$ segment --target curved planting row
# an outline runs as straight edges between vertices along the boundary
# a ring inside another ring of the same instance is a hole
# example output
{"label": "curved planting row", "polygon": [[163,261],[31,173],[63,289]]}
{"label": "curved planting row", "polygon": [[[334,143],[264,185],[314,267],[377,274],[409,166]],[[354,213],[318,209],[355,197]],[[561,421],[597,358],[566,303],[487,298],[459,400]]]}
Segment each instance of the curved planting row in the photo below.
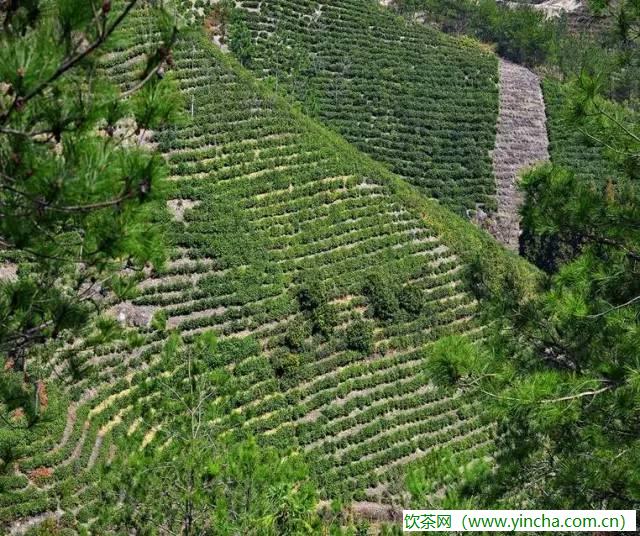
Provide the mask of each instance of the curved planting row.
{"label": "curved planting row", "polygon": [[[365,496],[366,490],[379,488],[403,464],[444,443],[470,456],[486,454],[493,429],[483,424],[471,394],[433,388],[425,367],[431,343],[447,335],[464,334],[480,344],[484,328],[466,279],[466,256],[460,245],[479,240],[477,232],[454,218],[450,224],[463,233],[454,245],[442,237],[451,216],[434,202],[411,205],[397,180],[382,167],[357,153],[339,138],[300,115],[264,89],[199,36],[186,35],[176,43],[173,73],[185,98],[185,122],[154,135],[154,142],[167,158],[170,174],[167,202],[175,217],[165,222],[172,257],[163,270],[146,275],[128,308],[143,308],[166,321],[131,330],[128,339],[93,348],[78,340],[57,351],[49,364],[52,377],[48,421],[39,426],[10,474],[1,478],[5,490],[0,501],[0,526],[18,533],[50,516],[89,528],[98,513],[101,469],[118,454],[117,441],[126,437],[133,448],[155,448],[165,418],[163,401],[179,364],[163,352],[172,331],[177,331],[189,346],[203,332],[214,331],[220,339],[220,352],[208,365],[228,371],[233,394],[215,401],[217,417],[208,423],[214,433],[255,434],[262,442],[306,452],[323,496]],[[135,31],[107,58],[114,70],[138,55],[129,55],[145,22],[145,8],[140,8],[130,22]],[[323,289],[314,306],[305,305],[301,291],[316,284]]]}
{"label": "curved planting row", "polygon": [[487,211],[495,208],[495,183],[491,167],[490,152],[494,144],[498,102],[496,57],[470,41],[457,39],[403,20],[374,2],[359,0],[340,0],[324,3],[315,1],[265,0],[259,3],[244,0],[235,3],[242,8],[253,39],[253,45],[237,52],[254,72],[278,88],[284,88],[302,103],[305,111],[337,131],[361,150],[387,165],[395,172],[421,188],[424,192],[460,212],[482,205]]}

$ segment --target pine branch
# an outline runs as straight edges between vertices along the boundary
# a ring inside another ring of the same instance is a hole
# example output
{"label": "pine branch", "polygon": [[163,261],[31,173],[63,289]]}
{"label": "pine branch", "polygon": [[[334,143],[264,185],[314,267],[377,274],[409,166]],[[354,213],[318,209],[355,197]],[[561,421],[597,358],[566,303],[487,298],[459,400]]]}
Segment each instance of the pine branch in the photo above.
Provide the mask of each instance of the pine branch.
{"label": "pine branch", "polygon": [[106,27],[106,14],[104,15],[105,19],[105,24],[97,38],[84,50],[64,60],[54,73],[28,93],[24,97],[17,95],[8,109],[0,115],[0,124],[4,124],[18,107],[22,107],[32,99],[42,93],[45,89],[87,57],[102,45],[122,22],[136,4],[138,0],[130,0],[124,9],[118,16],[111,26]]}
{"label": "pine branch", "polygon": [[602,115],[606,118],[615,123],[626,135],[630,137],[638,143],[640,143],[640,137],[633,132],[628,129],[625,125],[612,115],[607,112],[599,106],[594,102],[596,110]]}
{"label": "pine branch", "polygon": [[25,192],[4,184],[0,183],[0,188],[12,192],[25,198],[42,209],[57,212],[69,213],[78,212],[88,212],[118,205],[125,201],[133,198],[137,195],[135,191],[131,191],[118,197],[99,202],[81,205],[61,206],[52,205],[45,200],[34,198]]}
{"label": "pine branch", "polygon": [[547,399],[541,400],[541,403],[555,403],[565,401],[573,400],[590,396],[597,396],[597,395],[612,389],[615,385],[611,384],[600,389],[592,391],[588,391],[584,392],[574,395],[570,395],[563,397],[552,399]]}
{"label": "pine branch", "polygon": [[640,261],[640,253],[634,251],[629,249],[622,243],[614,239],[607,237],[601,236],[591,233],[583,233],[582,236],[592,242],[600,243],[608,245],[615,247],[624,251],[627,256],[631,259],[636,261]]}
{"label": "pine branch", "polygon": [[[591,396],[596,396],[614,388],[615,384],[609,384],[604,387],[596,390],[582,392],[578,394],[551,399],[543,399],[537,402],[539,403],[546,404],[573,400]],[[517,402],[534,403],[535,401],[495,394],[479,387],[479,391],[486,395],[499,400],[508,400]]]}
{"label": "pine branch", "polygon": [[597,314],[592,315],[588,315],[587,318],[595,319],[604,316],[609,313],[615,311],[633,304],[640,301],[640,296],[637,296],[622,304],[615,306],[613,306],[606,310]]}

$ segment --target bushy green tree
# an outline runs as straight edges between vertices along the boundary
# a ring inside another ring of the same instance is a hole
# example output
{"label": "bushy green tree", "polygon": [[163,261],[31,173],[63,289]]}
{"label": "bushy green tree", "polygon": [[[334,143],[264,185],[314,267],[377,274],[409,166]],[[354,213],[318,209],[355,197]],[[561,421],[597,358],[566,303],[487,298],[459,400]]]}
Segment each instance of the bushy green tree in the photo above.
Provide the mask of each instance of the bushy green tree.
{"label": "bushy green tree", "polygon": [[300,358],[299,354],[289,352],[284,349],[274,351],[271,357],[271,362],[276,378],[290,377],[293,376],[300,365]]}
{"label": "bushy green tree", "polygon": [[[122,270],[140,269],[147,263],[162,264],[164,253],[159,233],[152,224],[152,208],[160,190],[165,171],[162,158],[143,148],[144,133],[173,120],[179,105],[168,81],[160,82],[160,76],[171,59],[170,48],[176,36],[176,28],[168,14],[159,7],[148,11],[160,31],[157,43],[151,43],[148,62],[127,92],[109,83],[97,59],[118,38],[124,20],[140,1],[132,0],[112,4],[109,0],[57,1],[5,2],[0,17],[3,30],[0,34],[0,268],[14,265],[15,277],[0,278],[0,355],[8,361],[4,371],[27,372],[27,354],[35,343],[54,339],[66,331],[76,335],[86,326],[111,286],[116,287]],[[107,331],[111,330],[106,322],[101,325]]]}
{"label": "bushy green tree", "polygon": [[476,286],[484,289],[486,299],[497,304],[498,317],[510,319],[498,329],[492,351],[471,359],[457,360],[457,352],[442,353],[435,365],[442,373],[433,377],[479,387],[499,425],[499,470],[495,488],[486,490],[485,497],[513,501],[526,500],[542,508],[637,508],[640,504],[640,348],[638,341],[640,310],[640,193],[637,182],[640,148],[640,134],[631,114],[624,115],[619,107],[603,99],[598,80],[582,75],[573,98],[574,125],[602,144],[606,155],[617,163],[621,173],[617,180],[584,182],[570,170],[547,165],[527,175],[523,182],[525,197],[523,225],[537,233],[579,237],[580,249],[548,279],[540,294],[530,294],[512,275],[484,266],[475,278]]}
{"label": "bushy green tree", "polygon": [[251,60],[253,52],[253,42],[250,30],[245,19],[245,15],[243,11],[239,9],[232,9],[227,26],[229,48],[235,55],[240,63],[246,66]]}
{"label": "bushy green tree", "polygon": [[303,349],[305,340],[310,335],[310,331],[308,323],[301,319],[291,322],[287,329],[285,336],[285,344],[291,351],[299,352]]}
{"label": "bushy green tree", "polygon": [[366,354],[371,354],[374,349],[374,336],[372,323],[364,320],[356,320],[347,328],[346,335],[346,339],[347,347],[352,350]]}
{"label": "bushy green tree", "polygon": [[314,309],[310,316],[313,333],[322,335],[324,337],[329,337],[331,334],[333,329],[338,323],[337,311],[334,305],[329,303],[325,303]]}
{"label": "bushy green tree", "polygon": [[297,291],[297,299],[301,310],[304,311],[310,312],[327,302],[327,290],[325,284],[319,279],[309,275],[303,282]]}
{"label": "bushy green tree", "polygon": [[414,317],[418,316],[425,311],[425,300],[423,291],[419,288],[409,283],[408,285],[404,286],[399,293],[399,303],[402,309]]}
{"label": "bushy green tree", "polygon": [[369,303],[371,315],[379,319],[386,321],[390,321],[397,317],[400,311],[400,303],[398,297],[399,290],[389,273],[374,273],[369,276],[364,285],[363,291]]}
{"label": "bushy green tree", "polygon": [[328,337],[337,323],[337,309],[328,301],[328,292],[325,283],[314,275],[309,275],[305,277],[303,282],[297,291],[297,298],[300,308],[303,313],[310,321],[312,333]]}

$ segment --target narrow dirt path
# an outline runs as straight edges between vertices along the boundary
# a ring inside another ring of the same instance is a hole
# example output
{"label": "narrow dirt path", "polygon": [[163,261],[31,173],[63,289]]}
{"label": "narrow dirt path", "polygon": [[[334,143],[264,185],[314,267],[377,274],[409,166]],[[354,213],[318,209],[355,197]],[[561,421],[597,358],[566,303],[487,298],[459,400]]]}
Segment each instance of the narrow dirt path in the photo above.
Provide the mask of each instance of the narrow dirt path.
{"label": "narrow dirt path", "polygon": [[536,74],[521,66],[501,59],[499,67],[500,79],[499,115],[498,119],[495,148],[493,152],[493,166],[496,179],[498,207],[493,232],[494,236],[510,249],[517,250],[520,232],[518,211],[523,198],[517,188],[517,181],[521,172],[538,163],[549,160],[545,107],[539,78]]}

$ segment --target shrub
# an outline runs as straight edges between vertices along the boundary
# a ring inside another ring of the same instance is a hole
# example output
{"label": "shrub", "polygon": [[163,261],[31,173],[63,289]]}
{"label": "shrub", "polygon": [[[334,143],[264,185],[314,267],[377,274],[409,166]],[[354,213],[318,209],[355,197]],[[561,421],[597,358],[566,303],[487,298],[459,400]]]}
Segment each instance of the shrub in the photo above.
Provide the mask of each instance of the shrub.
{"label": "shrub", "polygon": [[300,355],[292,353],[285,350],[275,351],[271,358],[271,362],[274,373],[277,378],[281,378],[291,376],[293,375],[300,364]]}
{"label": "shrub", "polygon": [[291,351],[300,352],[303,348],[305,339],[310,335],[310,332],[308,324],[302,320],[297,320],[289,324],[285,337],[285,344]]}
{"label": "shrub", "polygon": [[311,312],[327,302],[327,295],[325,285],[321,280],[314,278],[310,278],[309,280],[304,282],[297,292],[297,297],[300,308],[302,311]]}
{"label": "shrub", "polygon": [[413,316],[418,316],[423,312],[424,304],[424,297],[422,291],[418,288],[412,285],[408,285],[400,291],[399,301],[401,308]]}
{"label": "shrub", "polygon": [[373,327],[371,323],[363,320],[358,320],[351,325],[347,330],[346,336],[347,346],[349,349],[367,354],[371,354],[374,349],[374,344]]}
{"label": "shrub", "polygon": [[316,334],[320,334],[326,337],[329,336],[332,330],[337,323],[337,312],[334,306],[325,303],[316,308],[311,315],[312,325],[312,332]]}
{"label": "shrub", "polygon": [[389,275],[387,274],[373,274],[368,277],[363,290],[365,295],[368,299],[372,315],[382,320],[392,320],[397,316],[400,310],[400,306],[397,294],[398,292]]}
{"label": "shrub", "polygon": [[244,18],[243,12],[239,10],[234,10],[231,15],[228,28],[229,48],[235,55],[242,65],[246,66],[250,61],[253,54],[253,44],[251,32]]}

